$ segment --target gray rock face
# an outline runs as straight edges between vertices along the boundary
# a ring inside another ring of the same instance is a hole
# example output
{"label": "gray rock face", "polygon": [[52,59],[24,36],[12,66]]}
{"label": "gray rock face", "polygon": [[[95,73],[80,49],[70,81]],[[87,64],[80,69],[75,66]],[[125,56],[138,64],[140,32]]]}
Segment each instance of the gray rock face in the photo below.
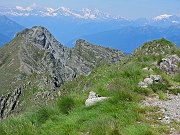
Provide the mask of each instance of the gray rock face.
{"label": "gray rock face", "polygon": [[24,84],[21,86],[17,87],[14,91],[10,92],[7,94],[0,97],[0,120],[1,120],[8,117],[14,109],[15,109],[19,102],[18,100],[21,95],[22,94],[24,89],[25,89],[31,85],[31,82],[26,83],[28,84]]}
{"label": "gray rock face", "polygon": [[85,102],[85,103],[86,106],[90,106],[98,102],[103,101],[109,98],[110,97],[102,97],[94,92],[92,91],[89,93],[89,97],[88,98]]}
{"label": "gray rock face", "polygon": [[171,55],[166,58],[163,58],[159,65],[159,68],[169,74],[174,74],[178,72],[179,72],[178,62],[179,63],[180,62],[180,58],[175,54],[176,55]]}
{"label": "gray rock face", "polygon": [[[19,58],[21,62],[21,68],[22,72],[29,74],[33,73],[33,72],[49,74],[50,78],[51,79],[46,82],[50,82],[50,86],[55,87],[59,87],[64,82],[71,80],[81,74],[86,75],[90,74],[93,68],[106,64],[110,64],[118,62],[126,56],[120,51],[99,46],[93,45],[81,39],[77,41],[75,46],[71,49],[64,46],[60,43],[52,36],[48,30],[43,27],[36,26],[31,29],[26,29],[23,31],[16,34],[15,36],[23,39],[20,47]],[[36,53],[32,53],[35,49]]]}
{"label": "gray rock face", "polygon": [[13,93],[9,93],[6,95],[1,97],[0,100],[0,111],[1,111],[0,115],[0,119],[6,118],[15,107],[17,102],[17,100],[19,97],[21,93],[21,90],[17,90],[19,89],[15,90]]}

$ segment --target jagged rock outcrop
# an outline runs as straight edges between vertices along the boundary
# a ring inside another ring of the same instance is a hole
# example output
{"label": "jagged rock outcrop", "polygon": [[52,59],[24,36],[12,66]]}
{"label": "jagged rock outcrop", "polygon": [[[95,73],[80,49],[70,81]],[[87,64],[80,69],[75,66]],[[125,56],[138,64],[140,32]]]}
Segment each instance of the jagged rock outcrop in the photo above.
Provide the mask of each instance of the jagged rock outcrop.
{"label": "jagged rock outcrop", "polygon": [[19,98],[23,92],[23,90],[27,88],[28,87],[30,87],[31,83],[32,82],[27,82],[27,84],[23,84],[22,86],[18,86],[16,89],[11,92],[8,92],[7,94],[0,97],[0,120],[5,118],[8,117],[15,108],[19,103]]}
{"label": "jagged rock outcrop", "polygon": [[165,58],[163,58],[159,64],[159,68],[169,74],[174,74],[178,72],[179,72],[179,68],[178,65],[180,62],[180,58],[175,54],[176,55],[171,55]]}
{"label": "jagged rock outcrop", "polygon": [[17,103],[19,97],[21,93],[21,89],[17,88],[13,93],[9,93],[6,95],[1,97],[0,100],[0,113],[1,111],[0,115],[0,119],[6,118],[15,107]]}
{"label": "jagged rock outcrop", "polygon": [[110,97],[103,97],[99,95],[92,91],[89,93],[89,96],[87,100],[85,101],[85,105],[88,106],[90,106],[98,102],[103,101],[109,98]]}
{"label": "jagged rock outcrop", "polygon": [[[93,68],[105,64],[110,64],[118,62],[126,56],[120,51],[90,44],[84,40],[80,39],[77,41],[75,46],[71,49],[64,46],[55,39],[44,27],[37,26],[30,29],[25,29],[24,31],[17,33],[15,37],[23,38],[20,48],[19,54],[19,58],[21,62],[21,68],[22,72],[26,72],[28,74],[35,72],[41,73],[45,73],[50,75],[50,80],[47,81],[54,87],[59,87],[64,82],[71,80],[81,74],[87,75],[91,72]],[[33,53],[33,50],[36,50],[36,53]]]}

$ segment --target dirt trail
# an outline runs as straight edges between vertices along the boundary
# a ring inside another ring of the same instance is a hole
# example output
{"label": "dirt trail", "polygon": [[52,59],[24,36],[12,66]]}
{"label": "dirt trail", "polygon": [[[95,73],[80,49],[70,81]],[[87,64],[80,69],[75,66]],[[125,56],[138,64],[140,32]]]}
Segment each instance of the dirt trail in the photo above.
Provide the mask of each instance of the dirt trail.
{"label": "dirt trail", "polygon": [[[168,95],[166,95],[169,100],[165,101],[166,100],[160,100],[157,95],[153,97],[147,97],[145,101],[144,100],[144,105],[147,106],[157,106],[161,109],[160,110],[164,115],[164,117],[162,118],[157,118],[160,120],[164,123],[168,124],[169,123],[173,121],[174,120],[178,122],[180,122],[180,94],[176,95],[166,94]],[[180,135],[180,131],[172,131],[174,132],[170,135]],[[180,125],[179,126],[180,128]]]}

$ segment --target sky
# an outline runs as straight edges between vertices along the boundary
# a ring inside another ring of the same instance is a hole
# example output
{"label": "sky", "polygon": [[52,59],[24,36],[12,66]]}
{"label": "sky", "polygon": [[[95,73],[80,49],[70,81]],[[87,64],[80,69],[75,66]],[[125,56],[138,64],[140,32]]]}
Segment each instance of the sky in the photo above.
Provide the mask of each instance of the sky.
{"label": "sky", "polygon": [[112,15],[117,15],[121,17],[132,19],[143,18],[150,18],[163,14],[170,14],[179,15],[180,13],[180,0],[1,0],[0,5],[1,6],[9,5],[14,6],[22,6],[26,7],[34,3],[41,6],[56,8],[62,6],[70,8],[77,10],[79,10],[83,8],[92,8],[92,9],[96,8],[104,12],[109,13]]}

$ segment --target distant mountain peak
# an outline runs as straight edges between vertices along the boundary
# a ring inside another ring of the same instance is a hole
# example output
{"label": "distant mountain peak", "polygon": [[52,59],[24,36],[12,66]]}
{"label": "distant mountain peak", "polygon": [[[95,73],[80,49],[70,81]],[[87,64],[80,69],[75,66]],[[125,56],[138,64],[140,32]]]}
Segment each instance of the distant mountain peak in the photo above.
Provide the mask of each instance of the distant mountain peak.
{"label": "distant mountain peak", "polygon": [[33,3],[33,4],[27,7],[17,6],[15,6],[17,10],[24,11],[32,11],[33,9],[38,7],[39,6],[35,3]]}
{"label": "distant mountain peak", "polygon": [[160,15],[153,18],[153,20],[160,20],[169,18],[173,15],[166,14],[162,14],[164,15]]}

